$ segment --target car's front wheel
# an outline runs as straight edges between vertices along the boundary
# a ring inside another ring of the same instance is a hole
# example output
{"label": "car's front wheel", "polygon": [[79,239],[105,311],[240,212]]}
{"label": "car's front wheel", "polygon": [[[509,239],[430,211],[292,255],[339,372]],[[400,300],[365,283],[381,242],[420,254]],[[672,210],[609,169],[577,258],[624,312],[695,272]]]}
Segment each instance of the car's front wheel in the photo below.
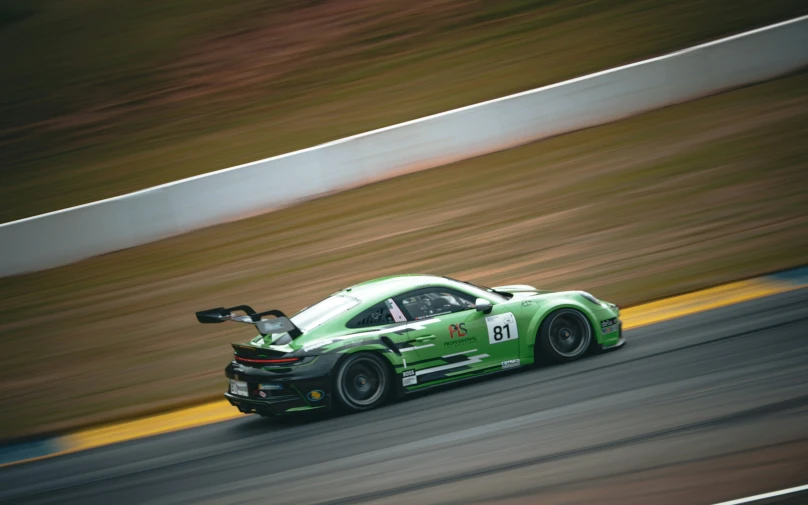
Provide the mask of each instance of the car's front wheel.
{"label": "car's front wheel", "polygon": [[350,412],[370,410],[382,404],[388,396],[392,384],[388,367],[381,357],[373,353],[364,352],[351,355],[341,363],[336,373],[334,390],[336,403],[343,410]]}
{"label": "car's front wheel", "polygon": [[592,339],[592,330],[588,320],[585,315],[574,309],[560,309],[549,314],[545,319],[540,327],[538,336],[539,344],[536,349],[541,351],[541,356],[553,362],[568,362],[582,357],[589,349]]}

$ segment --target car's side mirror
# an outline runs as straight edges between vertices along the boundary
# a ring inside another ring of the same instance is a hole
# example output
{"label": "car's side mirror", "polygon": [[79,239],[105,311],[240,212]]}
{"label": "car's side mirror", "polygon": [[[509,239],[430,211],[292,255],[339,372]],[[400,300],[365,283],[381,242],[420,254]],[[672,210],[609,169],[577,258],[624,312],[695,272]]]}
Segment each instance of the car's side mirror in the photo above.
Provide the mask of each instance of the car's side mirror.
{"label": "car's side mirror", "polygon": [[477,298],[475,302],[475,309],[481,312],[486,313],[490,312],[492,308],[492,304],[488,300],[481,298]]}

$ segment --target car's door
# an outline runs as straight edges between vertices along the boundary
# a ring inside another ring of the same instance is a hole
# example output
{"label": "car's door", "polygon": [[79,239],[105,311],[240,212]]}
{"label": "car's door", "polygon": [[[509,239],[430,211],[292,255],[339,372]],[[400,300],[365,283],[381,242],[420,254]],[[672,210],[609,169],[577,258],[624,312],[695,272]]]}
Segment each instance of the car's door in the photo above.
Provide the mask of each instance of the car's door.
{"label": "car's door", "polygon": [[[408,363],[403,379],[405,387],[433,383],[437,383],[481,373],[489,369],[501,367],[500,352],[491,354],[488,349],[494,346],[489,345],[487,315],[475,309],[475,298],[468,294],[446,287],[428,287],[408,292],[393,298],[409,320],[407,338],[412,350],[403,349]],[[518,352],[518,345],[513,348]]]}

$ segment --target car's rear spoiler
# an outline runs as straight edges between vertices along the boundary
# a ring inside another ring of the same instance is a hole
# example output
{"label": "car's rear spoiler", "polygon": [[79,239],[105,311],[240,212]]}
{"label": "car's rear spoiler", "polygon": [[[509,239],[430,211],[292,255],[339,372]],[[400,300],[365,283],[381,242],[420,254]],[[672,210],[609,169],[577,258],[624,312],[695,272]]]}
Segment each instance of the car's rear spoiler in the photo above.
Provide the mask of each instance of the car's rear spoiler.
{"label": "car's rear spoiler", "polygon": [[[220,307],[196,312],[196,317],[199,322],[205,324],[232,321],[250,324],[254,324],[262,336],[270,334],[287,333],[293,339],[301,335],[302,331],[282,312],[278,310],[271,310],[259,313],[247,305],[234,306],[236,307],[226,308]],[[262,319],[266,315],[274,316],[274,319]],[[233,314],[233,312],[242,312],[247,315],[241,315]]]}

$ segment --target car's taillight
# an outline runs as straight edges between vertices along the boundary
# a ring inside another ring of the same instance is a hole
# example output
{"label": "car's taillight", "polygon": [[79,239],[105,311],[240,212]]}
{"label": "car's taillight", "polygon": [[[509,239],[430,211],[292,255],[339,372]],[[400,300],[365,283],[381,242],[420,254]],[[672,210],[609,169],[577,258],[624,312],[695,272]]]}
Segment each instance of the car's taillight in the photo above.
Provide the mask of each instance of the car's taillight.
{"label": "car's taillight", "polygon": [[294,357],[282,358],[268,358],[264,359],[252,358],[246,358],[234,355],[235,361],[242,362],[252,364],[289,364],[297,362],[301,360],[301,358]]}

